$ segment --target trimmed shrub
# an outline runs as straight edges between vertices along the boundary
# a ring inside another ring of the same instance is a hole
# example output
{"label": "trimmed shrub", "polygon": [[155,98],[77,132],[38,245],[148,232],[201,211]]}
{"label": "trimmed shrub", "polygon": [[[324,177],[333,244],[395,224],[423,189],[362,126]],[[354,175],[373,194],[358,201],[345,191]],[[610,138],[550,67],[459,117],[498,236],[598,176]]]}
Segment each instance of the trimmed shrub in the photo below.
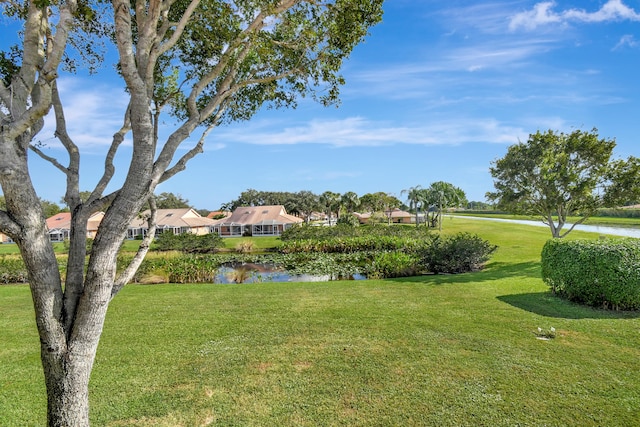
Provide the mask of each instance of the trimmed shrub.
{"label": "trimmed shrub", "polygon": [[542,251],[542,278],[551,288],[553,292],[572,301],[596,307],[619,310],[640,310],[640,239],[608,239],[591,241],[581,240],[571,241],[552,239],[545,244]]}
{"label": "trimmed shrub", "polygon": [[497,246],[493,245],[476,235],[464,232],[452,236],[444,237],[439,235],[434,238],[430,246],[425,248],[420,251],[421,262],[425,270],[434,273],[461,273],[479,270],[497,248]]}

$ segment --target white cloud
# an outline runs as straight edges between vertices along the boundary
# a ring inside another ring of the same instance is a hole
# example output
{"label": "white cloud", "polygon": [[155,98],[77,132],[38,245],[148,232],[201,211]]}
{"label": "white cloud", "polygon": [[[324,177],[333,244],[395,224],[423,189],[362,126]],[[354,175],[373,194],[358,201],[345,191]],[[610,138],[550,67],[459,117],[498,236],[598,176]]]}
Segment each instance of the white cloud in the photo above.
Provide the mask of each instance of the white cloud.
{"label": "white cloud", "polygon": [[529,11],[519,13],[513,16],[509,24],[509,29],[512,31],[520,27],[530,30],[538,26],[561,22],[561,19],[559,15],[552,12],[550,10],[554,4],[553,2],[543,2],[535,5],[533,9]]}
{"label": "white cloud", "polygon": [[634,48],[640,45],[639,41],[635,39],[633,35],[625,35],[620,38],[620,39],[616,45],[614,46],[613,50],[617,50],[626,47]]}
{"label": "white cloud", "polygon": [[569,9],[558,12],[552,10],[556,2],[542,2],[538,3],[530,10],[522,12],[512,16],[508,27],[512,31],[522,28],[526,30],[532,30],[538,27],[553,24],[559,24],[563,25],[572,22],[603,22],[628,20],[633,21],[640,21],[640,14],[633,9],[627,6],[620,0],[608,0],[600,9],[594,12],[588,12],[583,9]]}
{"label": "white cloud", "polygon": [[[111,144],[113,134],[122,126],[124,113],[126,109],[128,98],[124,91],[112,86],[97,84],[89,84],[84,80],[75,77],[58,79],[58,86],[65,114],[67,130],[71,138],[79,147],[90,148],[106,147]],[[53,138],[55,127],[55,120],[52,111],[45,119],[45,127],[40,134],[47,145],[54,147],[59,146],[59,142]]]}
{"label": "white cloud", "polygon": [[499,143],[512,143],[526,133],[522,128],[510,126],[494,119],[457,117],[418,125],[392,126],[387,123],[371,121],[360,117],[351,117],[339,120],[314,120],[292,127],[278,128],[278,124],[271,123],[274,127],[266,128],[259,124],[255,126],[249,125],[237,130],[230,130],[218,133],[217,138],[229,142],[264,145],[323,144],[336,147],[356,147],[389,146],[400,144],[433,145],[455,145],[478,142]]}

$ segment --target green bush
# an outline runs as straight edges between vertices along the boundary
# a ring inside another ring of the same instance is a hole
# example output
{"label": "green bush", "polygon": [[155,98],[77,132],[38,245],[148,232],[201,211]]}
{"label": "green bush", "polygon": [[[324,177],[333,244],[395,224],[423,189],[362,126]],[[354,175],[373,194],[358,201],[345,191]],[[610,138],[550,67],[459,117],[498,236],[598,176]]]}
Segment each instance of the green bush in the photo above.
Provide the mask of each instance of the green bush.
{"label": "green bush", "polygon": [[214,233],[202,235],[197,235],[190,233],[184,233],[177,235],[170,232],[163,232],[154,241],[152,249],[160,251],[170,251],[174,250],[186,253],[212,253],[224,245],[222,237]]}
{"label": "green bush", "polygon": [[383,252],[376,255],[367,273],[367,278],[374,279],[415,276],[418,264],[416,256],[401,252],[395,251],[397,252]]}
{"label": "green bush", "polygon": [[[156,276],[161,275],[166,277],[166,281],[173,283],[206,283],[213,282],[218,269],[224,260],[217,255],[198,254],[172,255],[163,255],[159,256],[147,256],[143,261],[132,280],[133,282],[144,283],[149,276]],[[128,255],[122,255],[118,257],[118,271],[122,271],[132,260],[132,256]]]}
{"label": "green bush", "polygon": [[446,237],[438,235],[432,241],[431,245],[420,250],[420,256],[422,265],[425,270],[434,273],[460,273],[474,271],[480,269],[498,247],[477,236],[466,232]]}
{"label": "green bush", "polygon": [[345,213],[347,214],[343,214],[338,218],[337,223],[337,225],[342,225],[352,227],[356,227],[360,226],[360,222],[356,216],[350,213]]}
{"label": "green bush", "polygon": [[28,283],[28,273],[22,259],[18,256],[2,256],[0,259],[0,283],[4,284],[15,283]]}
{"label": "green bush", "polygon": [[609,239],[593,241],[569,241],[554,239],[546,243],[542,251],[542,278],[551,288],[553,292],[572,301],[596,307],[609,308],[617,310],[640,310],[640,240],[632,239]]}
{"label": "green bush", "polygon": [[307,239],[283,242],[279,249],[281,253],[319,252],[328,253],[348,253],[376,251],[388,251],[401,250],[414,252],[416,248],[427,244],[430,240],[421,240],[413,238],[407,238],[395,236],[372,236],[344,237],[337,237],[323,240]]}
{"label": "green bush", "polygon": [[603,217],[626,218],[640,218],[640,209],[632,208],[626,208],[622,209],[618,208],[617,209],[609,208],[602,208],[597,211],[595,217]]}
{"label": "green bush", "polygon": [[330,227],[323,227],[304,224],[291,227],[284,231],[280,237],[282,241],[310,239],[322,240],[340,237],[387,236],[391,236],[413,238],[430,238],[430,230],[426,227],[417,227],[414,225],[400,225],[396,224],[389,226],[385,224],[372,226],[367,225],[356,227],[346,224],[340,224]]}

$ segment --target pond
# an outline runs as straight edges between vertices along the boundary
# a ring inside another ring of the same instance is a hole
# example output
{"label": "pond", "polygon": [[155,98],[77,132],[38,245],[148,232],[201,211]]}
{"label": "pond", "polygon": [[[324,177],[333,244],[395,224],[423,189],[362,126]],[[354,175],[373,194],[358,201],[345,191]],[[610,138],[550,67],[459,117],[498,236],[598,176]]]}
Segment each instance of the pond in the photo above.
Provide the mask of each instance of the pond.
{"label": "pond", "polygon": [[265,263],[231,262],[225,264],[219,268],[213,283],[223,284],[240,283],[286,282],[316,282],[338,280],[365,280],[366,276],[359,274],[353,274],[348,277],[327,274],[323,275],[305,274],[291,274],[285,269],[274,264]]}

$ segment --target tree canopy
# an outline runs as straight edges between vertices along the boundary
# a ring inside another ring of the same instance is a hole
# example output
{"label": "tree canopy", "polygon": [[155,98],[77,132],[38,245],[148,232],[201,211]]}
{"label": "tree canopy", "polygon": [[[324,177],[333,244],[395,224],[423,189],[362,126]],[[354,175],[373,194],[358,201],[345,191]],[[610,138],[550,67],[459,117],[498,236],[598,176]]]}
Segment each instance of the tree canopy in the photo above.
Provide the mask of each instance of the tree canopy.
{"label": "tree canopy", "polygon": [[[22,28],[17,45],[0,54],[0,185],[7,207],[0,211],[0,229],[17,243],[29,274],[48,400],[48,424],[57,426],[88,425],[88,382],[109,303],[134,274],[145,255],[154,232],[155,191],[158,185],[184,170],[190,160],[201,152],[210,132],[223,123],[250,119],[262,106],[295,107],[298,98],[306,95],[326,105],[337,103],[343,78],[339,70],[356,45],[364,39],[370,27],[381,20],[383,0],[209,0],[143,1],[115,0],[111,2],[66,0],[52,1],[9,0],[0,3],[3,16],[19,21]],[[120,127],[113,130],[102,173],[86,201],[80,196],[81,148],[66,123],[64,94],[58,91],[58,76],[83,64],[93,71],[102,45],[117,57],[117,69],[129,101],[122,113]],[[60,277],[56,258],[50,243],[40,200],[30,178],[28,158],[29,151],[41,157],[66,178],[65,201],[72,214],[70,240],[64,287]],[[151,206],[148,238],[127,268],[116,270],[116,255],[127,233],[127,227],[147,200]],[[53,112],[55,135],[65,151],[59,158],[44,152],[35,140],[49,111]],[[89,254],[86,250],[87,219],[99,209],[105,213]],[[117,171],[113,163],[127,137],[132,144],[128,167]],[[160,133],[166,113],[173,115],[176,124]]]}
{"label": "tree canopy", "polygon": [[[599,138],[598,132],[595,128],[590,131],[575,130],[570,133],[549,131],[532,133],[527,141],[510,146],[505,156],[493,162],[490,169],[496,191],[487,193],[487,198],[497,203],[498,208],[512,213],[536,216],[549,226],[553,237],[563,237],[595,213],[597,209],[606,205],[613,207],[627,199],[633,199],[638,190],[637,159],[611,161],[615,140]],[[566,231],[561,232],[569,216],[579,217]]]}

